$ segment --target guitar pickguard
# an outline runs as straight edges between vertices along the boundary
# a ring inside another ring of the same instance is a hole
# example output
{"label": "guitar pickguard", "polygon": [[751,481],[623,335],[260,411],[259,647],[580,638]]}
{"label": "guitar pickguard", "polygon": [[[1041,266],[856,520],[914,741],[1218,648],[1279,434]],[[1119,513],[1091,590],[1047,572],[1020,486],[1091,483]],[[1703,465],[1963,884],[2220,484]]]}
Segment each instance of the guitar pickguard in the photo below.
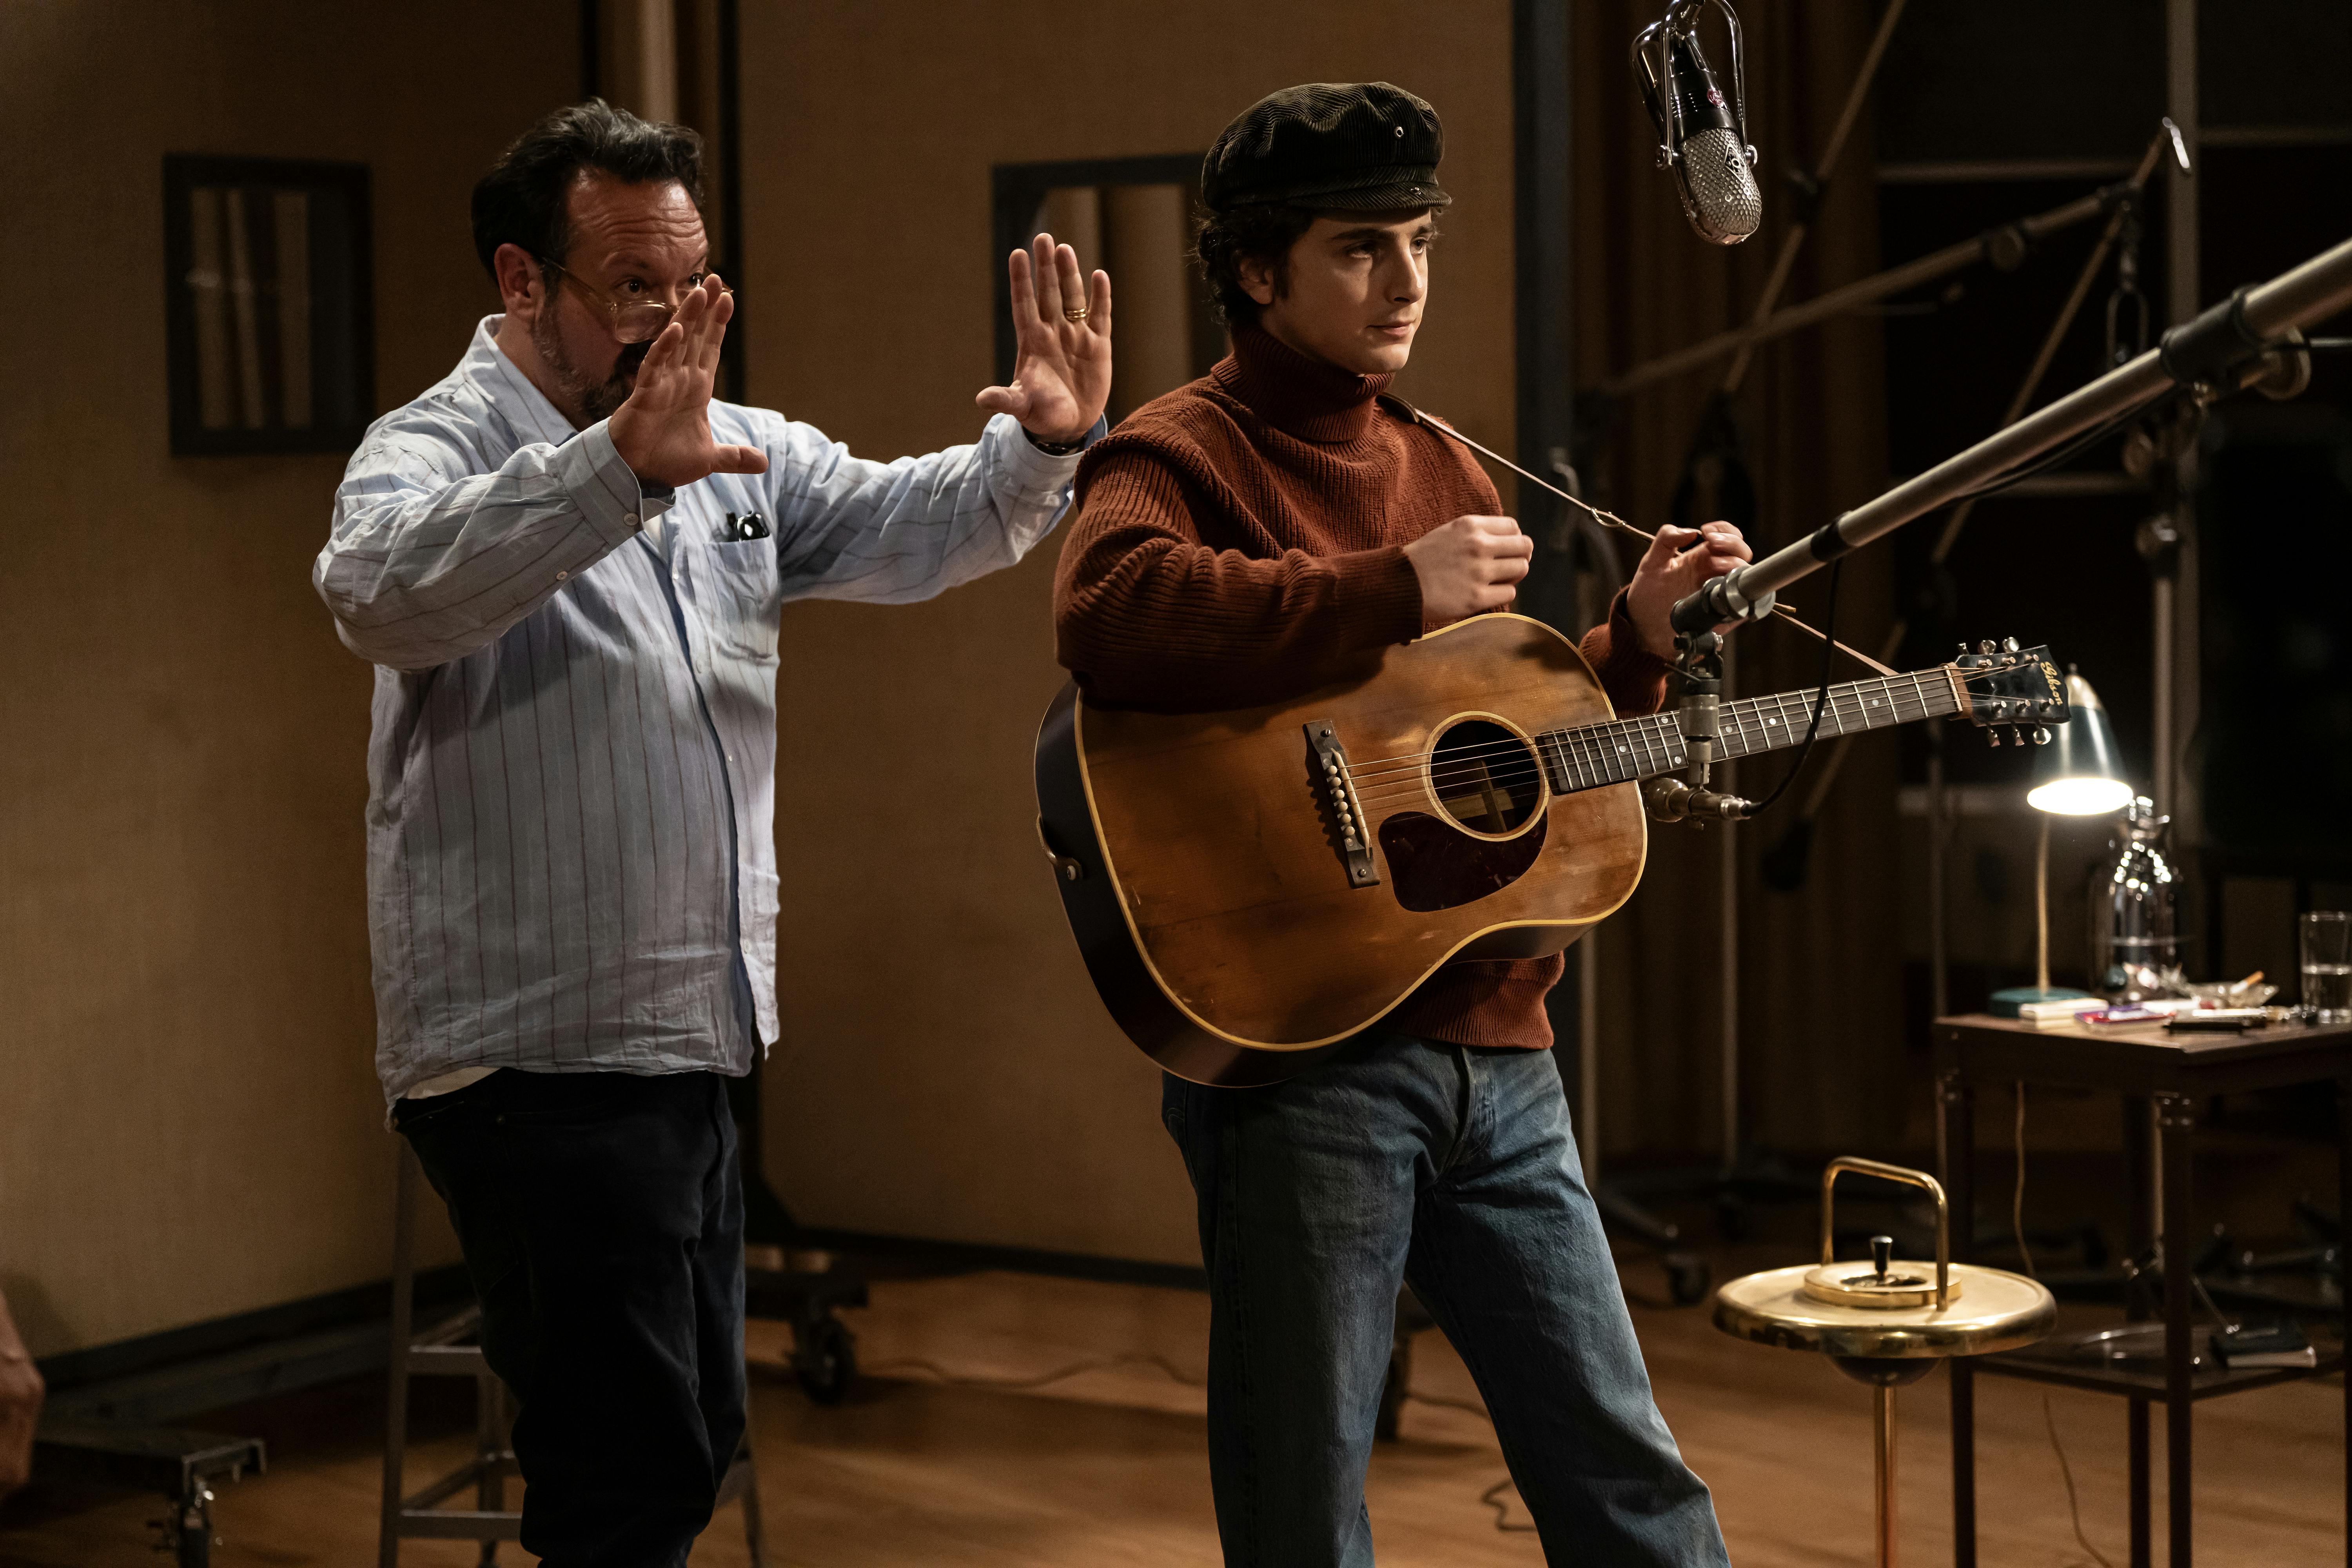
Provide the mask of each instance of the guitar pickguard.
{"label": "guitar pickguard", "polygon": [[1525,833],[1501,841],[1470,837],[1433,815],[1408,811],[1389,817],[1380,827],[1379,838],[1387,858],[1391,885],[1400,904],[1408,910],[1425,912],[1455,908],[1482,899],[1510,886],[1533,865],[1543,850],[1549,818],[1539,817]]}

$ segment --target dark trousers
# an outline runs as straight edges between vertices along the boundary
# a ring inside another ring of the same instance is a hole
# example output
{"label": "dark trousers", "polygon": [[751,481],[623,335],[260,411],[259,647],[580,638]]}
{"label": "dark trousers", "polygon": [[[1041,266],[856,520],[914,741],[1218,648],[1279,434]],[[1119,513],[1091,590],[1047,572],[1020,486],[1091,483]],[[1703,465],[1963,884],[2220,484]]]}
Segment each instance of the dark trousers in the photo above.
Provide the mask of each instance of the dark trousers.
{"label": "dark trousers", "polygon": [[520,1399],[513,1445],[527,1485],[520,1542],[555,1568],[680,1568],[709,1517],[744,1425],[742,1200],[734,1128],[720,1076],[708,1072],[642,1077],[616,1072],[558,1074],[503,1070],[451,1095],[400,1102],[394,1119],[448,1209],[482,1308],[485,1358]]}
{"label": "dark trousers", "polygon": [[1594,1203],[1584,1184],[1557,1068],[1549,1051],[1475,1048],[1370,1031],[1304,1076],[1264,1089],[1216,1089],[1167,1078],[1162,1114],[1192,1177],[1212,1296],[1208,1417],[1212,1486],[1228,1568],[1369,1568],[1374,1559],[1362,1495],[1402,1279],[1407,1279],[1463,1356],[1491,1412],[1507,1466],[1536,1525],[1548,1563],[1591,1568],[1720,1568],[1727,1557],[1706,1487],[1688,1469],[1657,1410]]}

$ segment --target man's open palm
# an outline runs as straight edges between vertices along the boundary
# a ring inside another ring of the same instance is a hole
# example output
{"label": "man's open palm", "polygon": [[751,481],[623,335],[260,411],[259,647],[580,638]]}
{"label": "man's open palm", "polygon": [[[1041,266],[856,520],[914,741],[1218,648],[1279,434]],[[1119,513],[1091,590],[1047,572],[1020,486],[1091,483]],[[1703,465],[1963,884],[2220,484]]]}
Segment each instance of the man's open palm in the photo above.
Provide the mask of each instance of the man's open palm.
{"label": "man's open palm", "polygon": [[[1039,439],[1075,444],[1091,429],[1108,404],[1112,378],[1110,279],[1103,269],[1093,272],[1090,291],[1081,278],[1075,250],[1041,232],[1028,249],[1013,251],[1009,258],[1012,310],[1016,334],[1016,360],[1011,385],[986,387],[975,399],[983,411],[1010,414]],[[1083,311],[1082,319],[1071,320],[1070,311]]]}
{"label": "man's open palm", "polygon": [[762,473],[768,466],[765,455],[754,447],[714,443],[707,416],[727,324],[734,304],[715,274],[688,294],[677,313],[654,342],[640,365],[630,396],[611,416],[608,432],[621,458],[640,479],[677,488],[715,473]]}

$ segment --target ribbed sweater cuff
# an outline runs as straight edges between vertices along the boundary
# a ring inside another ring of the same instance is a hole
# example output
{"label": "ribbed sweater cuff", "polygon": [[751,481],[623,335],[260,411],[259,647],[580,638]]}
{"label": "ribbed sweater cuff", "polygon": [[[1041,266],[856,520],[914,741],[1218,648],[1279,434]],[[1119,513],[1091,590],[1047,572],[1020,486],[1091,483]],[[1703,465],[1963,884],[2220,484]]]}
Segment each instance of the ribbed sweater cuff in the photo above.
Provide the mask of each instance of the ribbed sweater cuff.
{"label": "ribbed sweater cuff", "polygon": [[1410,642],[1421,635],[1423,628],[1422,594],[1417,574],[1402,545],[1347,552],[1328,558],[1337,579],[1338,624],[1343,643],[1353,647]]}
{"label": "ribbed sweater cuff", "polygon": [[1595,671],[1604,689],[1613,694],[1660,689],[1672,669],[1670,664],[1647,651],[1629,614],[1627,590],[1621,589],[1612,602],[1607,624],[1609,635],[1606,658],[1597,663]]}

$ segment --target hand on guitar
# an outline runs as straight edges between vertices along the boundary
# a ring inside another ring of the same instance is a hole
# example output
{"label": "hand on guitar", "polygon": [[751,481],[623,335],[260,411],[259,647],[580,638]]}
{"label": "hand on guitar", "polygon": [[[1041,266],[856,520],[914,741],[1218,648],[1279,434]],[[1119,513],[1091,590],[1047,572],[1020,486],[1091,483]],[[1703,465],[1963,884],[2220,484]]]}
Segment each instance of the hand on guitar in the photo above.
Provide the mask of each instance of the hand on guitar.
{"label": "hand on guitar", "polygon": [[[1752,552],[1737,527],[1718,520],[1694,530],[1669,525],[1660,529],[1638,565],[1626,592],[1627,609],[1645,649],[1662,660],[1674,658],[1674,636],[1669,618],[1674,605],[1708,581],[1751,559]],[[1727,632],[1736,622],[1715,628]]]}
{"label": "hand on guitar", "polygon": [[1420,581],[1424,621],[1442,624],[1508,606],[1516,595],[1515,584],[1528,574],[1533,542],[1511,518],[1464,515],[1428,532],[1403,549]]}

